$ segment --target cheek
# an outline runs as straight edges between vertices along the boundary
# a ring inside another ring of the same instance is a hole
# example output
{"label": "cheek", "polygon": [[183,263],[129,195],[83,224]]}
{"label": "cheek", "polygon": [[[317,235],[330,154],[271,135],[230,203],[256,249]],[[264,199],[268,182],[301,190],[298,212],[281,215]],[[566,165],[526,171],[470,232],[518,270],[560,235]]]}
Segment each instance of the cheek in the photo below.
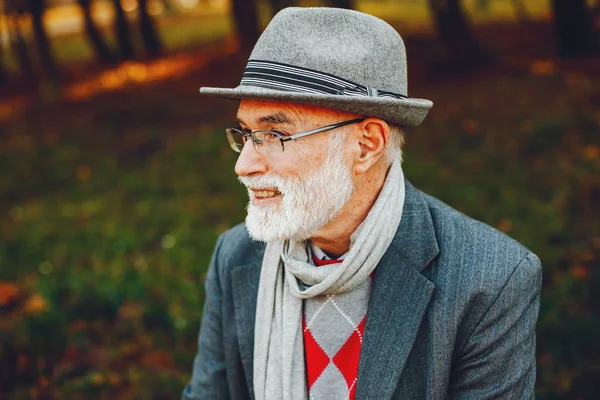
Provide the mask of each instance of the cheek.
{"label": "cheek", "polygon": [[306,165],[312,167],[320,167],[325,162],[327,158],[330,145],[328,136],[325,134],[319,134],[315,137],[307,138],[312,140],[307,141],[306,145],[298,149],[298,156],[306,160]]}
{"label": "cheek", "polygon": [[295,178],[302,177],[305,169],[302,156],[290,151],[286,148],[285,153],[279,158],[270,160],[269,165],[269,172],[283,178]]}
{"label": "cheek", "polygon": [[327,157],[328,142],[326,141],[321,146],[317,146],[299,141],[298,142],[286,147],[283,154],[275,160],[270,161],[271,172],[283,176],[287,176],[304,177],[308,173],[317,169],[323,165]]}

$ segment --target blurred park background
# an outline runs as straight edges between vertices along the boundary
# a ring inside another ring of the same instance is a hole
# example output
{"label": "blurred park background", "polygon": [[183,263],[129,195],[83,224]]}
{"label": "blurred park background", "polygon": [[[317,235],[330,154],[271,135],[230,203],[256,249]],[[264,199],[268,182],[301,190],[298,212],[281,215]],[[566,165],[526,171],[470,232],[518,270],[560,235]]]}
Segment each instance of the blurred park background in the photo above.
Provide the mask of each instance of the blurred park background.
{"label": "blurred park background", "polygon": [[234,156],[222,133],[234,116],[236,103],[198,96],[200,85],[233,87],[238,83],[254,40],[276,10],[292,4],[306,6],[334,5],[366,11],[392,23],[406,40],[409,70],[409,96],[433,99],[434,107],[425,123],[408,131],[405,152],[405,175],[419,188],[516,238],[540,256],[544,266],[543,298],[538,325],[538,399],[600,399],[600,137],[600,1],[558,0],[301,0],[0,0],[0,399],[176,399],[190,377],[204,295],[202,283],[217,235],[244,219],[246,194],[233,175]]}

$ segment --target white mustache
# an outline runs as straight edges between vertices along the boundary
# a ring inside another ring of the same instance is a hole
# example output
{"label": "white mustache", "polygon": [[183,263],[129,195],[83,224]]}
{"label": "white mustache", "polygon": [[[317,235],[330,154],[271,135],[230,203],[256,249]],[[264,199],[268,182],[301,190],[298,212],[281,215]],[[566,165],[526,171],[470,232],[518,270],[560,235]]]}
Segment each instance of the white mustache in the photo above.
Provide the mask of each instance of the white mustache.
{"label": "white mustache", "polygon": [[275,175],[262,175],[258,176],[239,176],[238,181],[244,185],[250,191],[251,189],[256,190],[270,190],[274,189],[282,193],[291,185],[295,185],[299,182],[295,179],[291,178],[283,178],[279,176]]}

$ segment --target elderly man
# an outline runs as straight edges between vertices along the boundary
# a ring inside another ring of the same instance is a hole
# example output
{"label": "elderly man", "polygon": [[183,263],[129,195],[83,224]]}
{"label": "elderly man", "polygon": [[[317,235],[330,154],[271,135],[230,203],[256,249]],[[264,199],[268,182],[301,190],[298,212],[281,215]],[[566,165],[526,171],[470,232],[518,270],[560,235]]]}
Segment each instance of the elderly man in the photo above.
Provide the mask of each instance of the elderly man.
{"label": "elderly man", "polygon": [[405,48],[395,29],[375,17],[349,10],[287,8],[275,16],[255,46],[240,85],[235,89],[201,88],[202,93],[240,100],[236,127],[225,130],[231,148],[240,153],[235,170],[250,195],[246,223],[223,234],[218,241],[206,279],[206,299],[193,375],[182,399],[435,399],[458,398],[481,399],[532,399],[535,379],[535,325],[539,308],[541,268],[538,258],[518,243],[490,227],[469,218],[414,188],[404,177],[401,165],[402,127],[419,125],[433,103],[407,97]]}

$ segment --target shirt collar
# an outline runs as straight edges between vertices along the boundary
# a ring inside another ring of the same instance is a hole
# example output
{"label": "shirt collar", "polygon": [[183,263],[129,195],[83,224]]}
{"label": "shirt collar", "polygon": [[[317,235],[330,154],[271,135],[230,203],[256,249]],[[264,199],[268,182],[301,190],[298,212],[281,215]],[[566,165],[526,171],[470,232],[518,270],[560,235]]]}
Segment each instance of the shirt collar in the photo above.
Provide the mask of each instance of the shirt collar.
{"label": "shirt collar", "polygon": [[[311,251],[314,256],[321,260],[333,260],[332,258],[327,255],[324,251],[310,241],[309,242]],[[349,252],[344,253],[344,254],[337,258],[337,260],[343,260]]]}

